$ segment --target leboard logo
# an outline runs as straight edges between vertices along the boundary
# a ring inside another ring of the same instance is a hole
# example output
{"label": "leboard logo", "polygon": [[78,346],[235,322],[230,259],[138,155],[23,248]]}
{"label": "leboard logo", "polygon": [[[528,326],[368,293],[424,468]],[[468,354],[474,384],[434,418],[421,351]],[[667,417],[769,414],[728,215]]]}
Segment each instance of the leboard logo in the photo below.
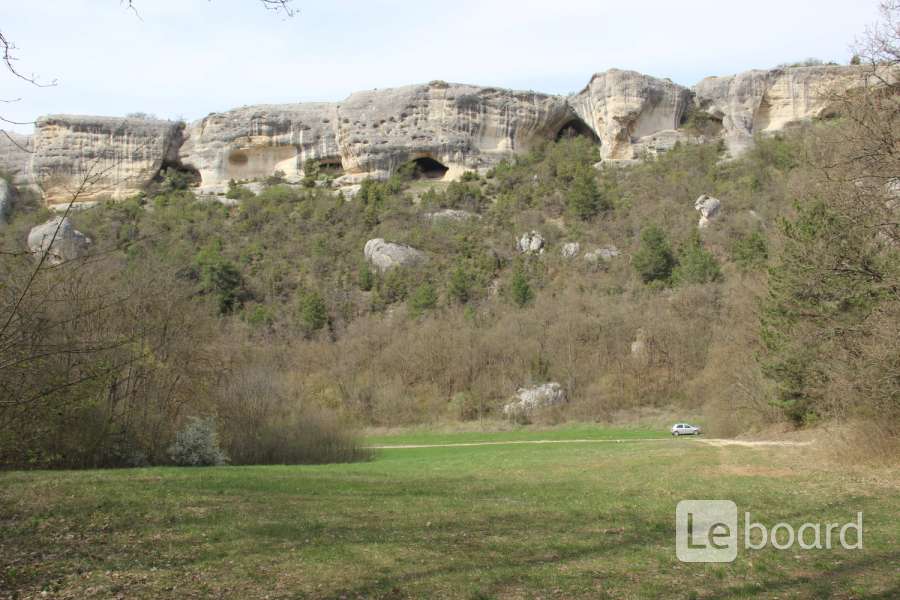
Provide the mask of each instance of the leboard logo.
{"label": "leboard logo", "polygon": [[[737,558],[739,541],[737,505],[731,500],[684,500],[676,506],[676,556],[683,562],[732,562]],[[831,549],[836,545],[849,550],[863,549],[863,513],[858,512],[855,521],[844,523],[803,523],[797,528],[788,523],[779,523],[770,528],[761,523],[754,522],[748,511],[744,514],[743,543],[745,549],[758,550],[770,546],[778,550],[796,549],[807,550]]]}

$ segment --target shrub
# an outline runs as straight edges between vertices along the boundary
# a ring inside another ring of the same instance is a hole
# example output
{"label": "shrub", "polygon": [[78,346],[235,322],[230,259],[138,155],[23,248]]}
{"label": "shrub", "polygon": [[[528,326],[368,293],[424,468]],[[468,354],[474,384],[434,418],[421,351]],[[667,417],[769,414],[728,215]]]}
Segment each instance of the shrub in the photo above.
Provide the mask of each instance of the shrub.
{"label": "shrub", "polygon": [[190,417],[184,427],[176,434],[175,441],[169,449],[169,456],[174,463],[179,466],[219,466],[227,463],[228,459],[224,451],[220,448],[218,435],[214,418]]}
{"label": "shrub", "polygon": [[534,298],[534,293],[529,284],[527,276],[524,269],[520,266],[514,273],[510,287],[511,296],[514,303],[521,308],[530,303]]}
{"label": "shrub", "polygon": [[749,235],[739,237],[733,241],[730,249],[731,259],[740,267],[745,270],[750,270],[758,268],[764,265],[768,258],[768,248],[765,236],[759,231],[755,231]]}
{"label": "shrub", "polygon": [[666,283],[670,281],[676,262],[674,255],[666,235],[659,227],[652,225],[644,229],[641,234],[641,244],[639,249],[633,257],[632,263],[644,283],[659,281]]}
{"label": "shrub", "polygon": [[591,168],[581,168],[576,174],[567,198],[567,205],[570,212],[577,218],[583,220],[588,220],[594,216],[600,211],[610,207],[598,188],[596,178]]}
{"label": "shrub", "polygon": [[679,284],[700,284],[713,282],[721,279],[721,270],[714,256],[702,247],[702,243],[698,233],[694,231],[680,253],[678,264],[672,272],[672,280]]}
{"label": "shrub", "polygon": [[327,324],[328,320],[328,315],[327,308],[324,301],[318,292],[313,291],[303,295],[300,302],[299,314],[302,325],[308,334],[319,330]]}
{"label": "shrub", "polygon": [[425,282],[417,288],[409,298],[409,302],[410,312],[414,315],[420,315],[427,310],[433,309],[437,304],[437,293],[433,285],[429,282]]}

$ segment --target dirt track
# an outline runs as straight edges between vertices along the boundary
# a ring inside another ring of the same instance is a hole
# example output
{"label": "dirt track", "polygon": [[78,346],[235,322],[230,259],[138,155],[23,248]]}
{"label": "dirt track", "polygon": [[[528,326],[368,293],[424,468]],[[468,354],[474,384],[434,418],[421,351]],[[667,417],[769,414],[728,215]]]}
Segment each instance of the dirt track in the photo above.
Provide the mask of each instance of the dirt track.
{"label": "dirt track", "polygon": [[[662,442],[677,443],[675,439],[660,438],[656,439],[587,439],[565,440],[531,440],[453,443],[441,444],[412,444],[367,446],[367,449],[378,450],[442,448],[512,445],[568,444],[577,443],[632,443],[653,442],[658,443]],[[702,443],[717,447],[733,446],[752,447],[791,447],[808,446],[812,442],[774,441],[753,441],[722,439],[703,439],[698,437],[690,440],[691,442]],[[682,439],[677,442],[689,441]]]}

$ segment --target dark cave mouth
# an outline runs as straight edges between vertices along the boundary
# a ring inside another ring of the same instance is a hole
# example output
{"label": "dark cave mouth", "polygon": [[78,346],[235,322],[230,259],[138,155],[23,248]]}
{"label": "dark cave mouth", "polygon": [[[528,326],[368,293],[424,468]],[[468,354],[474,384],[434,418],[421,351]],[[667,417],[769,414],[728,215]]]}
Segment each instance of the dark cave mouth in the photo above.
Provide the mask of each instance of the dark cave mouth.
{"label": "dark cave mouth", "polygon": [[559,141],[565,139],[570,139],[578,137],[582,137],[590,139],[594,143],[600,143],[600,139],[596,134],[582,119],[575,117],[566,122],[558,131],[555,137],[555,141]]}
{"label": "dark cave mouth", "polygon": [[430,157],[421,157],[409,162],[412,172],[413,179],[441,179],[449,172],[449,167]]}

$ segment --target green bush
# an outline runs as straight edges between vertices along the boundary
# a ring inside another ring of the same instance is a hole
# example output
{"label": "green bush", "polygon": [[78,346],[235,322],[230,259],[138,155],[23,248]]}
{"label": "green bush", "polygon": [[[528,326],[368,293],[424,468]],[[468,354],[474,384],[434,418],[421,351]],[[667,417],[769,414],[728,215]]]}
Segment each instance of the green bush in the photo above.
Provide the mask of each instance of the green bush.
{"label": "green bush", "polygon": [[635,254],[632,260],[632,264],[644,283],[649,283],[657,281],[665,283],[670,281],[676,262],[671,246],[665,233],[658,226],[652,225],[647,227],[642,231],[640,248]]}
{"label": "green bush", "polygon": [[722,276],[720,267],[713,254],[704,249],[698,232],[694,231],[688,241],[681,250],[677,264],[672,273],[672,280],[678,284],[700,284],[714,282],[720,280]]}

